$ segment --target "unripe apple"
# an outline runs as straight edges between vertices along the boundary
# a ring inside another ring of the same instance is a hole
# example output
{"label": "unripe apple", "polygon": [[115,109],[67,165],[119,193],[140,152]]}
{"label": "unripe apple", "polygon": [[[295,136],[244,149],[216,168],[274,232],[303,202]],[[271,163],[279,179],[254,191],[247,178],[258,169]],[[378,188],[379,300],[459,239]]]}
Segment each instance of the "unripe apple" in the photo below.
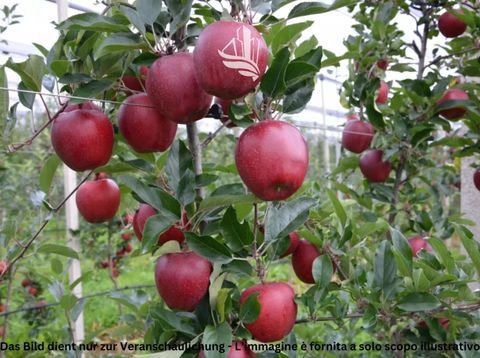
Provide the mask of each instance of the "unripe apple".
{"label": "unripe apple", "polygon": [[292,265],[295,272],[298,278],[303,282],[311,284],[315,283],[312,270],[315,259],[321,255],[320,250],[313,244],[306,240],[300,240],[298,245],[292,256]]}
{"label": "unripe apple", "polygon": [[155,61],[152,65],[150,69],[146,84],[148,95],[155,106],[162,116],[176,123],[185,124],[191,123],[205,117],[209,109],[212,102],[212,96],[208,95],[198,84],[194,69],[193,60],[193,54],[183,52],[162,57]]}
{"label": "unripe apple", "polygon": [[473,177],[473,181],[476,188],[480,191],[480,168],[477,168],[474,173]]}
{"label": "unripe apple", "polygon": [[438,22],[438,26],[439,30],[445,37],[450,38],[454,38],[459,36],[464,33],[467,27],[465,23],[453,14],[447,11],[439,17]]}
{"label": "unripe apple", "polygon": [[21,286],[25,288],[26,287],[30,286],[32,283],[32,281],[28,278],[26,278],[22,280],[21,285]]}
{"label": "unripe apple", "polygon": [[287,249],[280,257],[282,258],[294,253],[298,246],[300,242],[300,237],[297,232],[293,232],[289,234],[289,245]]}
{"label": "unripe apple", "polygon": [[254,322],[245,324],[245,326],[255,339],[261,342],[271,342],[281,340],[290,333],[295,323],[297,311],[297,306],[294,299],[294,292],[292,288],[289,284],[280,282],[268,283],[255,285],[243,291],[240,297],[241,306],[251,294],[258,293],[257,299],[260,305],[260,312],[258,317]]}
{"label": "unripe apple", "polygon": [[[233,341],[229,350],[226,357],[229,358],[255,358],[256,354],[248,348],[244,341]],[[203,351],[200,351],[199,355],[198,353],[198,358],[205,358],[205,355]]]}
{"label": "unripe apple", "polygon": [[158,292],[169,308],[187,311],[193,311],[208,291],[210,275],[212,270],[212,266],[210,262],[202,257],[193,252],[182,252],[180,253],[169,253],[161,256],[157,262],[155,272],[155,281]]}
{"label": "unripe apple", "polygon": [[177,124],[167,119],[156,110],[147,94],[139,94],[128,97],[120,107],[118,114],[118,122],[120,131],[129,145],[136,151],[141,153],[152,152],[162,152],[168,149],[174,140],[177,129]]}
{"label": "unripe apple", "polygon": [[[148,218],[157,214],[156,210],[151,206],[147,204],[141,204],[134,217],[133,224],[134,230],[137,237],[139,241],[141,241],[145,224]],[[182,213],[182,222],[172,226],[167,230],[159,236],[158,245],[163,245],[166,241],[174,240],[181,243],[185,240],[184,229],[187,230],[189,229],[184,226],[185,220]],[[188,218],[186,220],[188,223]]]}
{"label": "unripe apple", "polygon": [[[468,101],[469,97],[467,93],[460,89],[456,88],[451,88],[453,89],[448,89],[438,101],[437,104],[439,105],[447,101]],[[446,109],[439,111],[441,115],[446,118],[451,120],[460,118],[464,116],[467,111],[467,108],[457,107]]]}
{"label": "unripe apple", "polygon": [[432,248],[426,239],[419,235],[409,237],[408,242],[412,251],[412,256],[417,257],[419,251],[423,249],[427,251],[428,252],[432,252]]}
{"label": "unripe apple", "polygon": [[77,109],[70,112],[66,112],[62,113],[54,120],[51,131],[51,139],[54,150],[63,162],[72,169],[76,171],[81,171],[94,169],[100,166],[107,164],[112,154],[114,139],[114,134],[113,127],[108,118],[103,112],[96,110]]}
{"label": "unripe apple", "polygon": [[352,152],[356,153],[360,153],[364,151],[369,148],[373,138],[375,132],[373,126],[369,122],[358,120],[352,120],[348,121],[344,128],[342,135],[342,146],[346,149]]}
{"label": "unripe apple", "polygon": [[92,181],[87,181],[80,186],[76,194],[76,202],[79,212],[85,220],[91,223],[97,223],[107,221],[114,217],[120,205],[120,190],[117,184],[111,179],[96,179]]}
{"label": "unripe apple", "polygon": [[240,177],[250,191],[263,200],[268,201],[286,199],[292,195],[301,187],[308,169],[308,147],[300,131],[294,126],[286,122],[273,120],[264,120],[248,127],[241,135],[237,143],[235,154],[235,161]]}
{"label": "unripe apple", "polygon": [[249,24],[231,21],[217,21],[207,26],[200,34],[194,50],[194,60],[195,70],[199,83],[206,92],[217,97],[227,99],[234,99],[244,96],[254,89],[264,75],[268,60],[268,48],[263,38],[254,27]]}
{"label": "unripe apple", "polygon": [[391,169],[391,165],[389,161],[383,161],[383,150],[375,149],[370,149],[362,154],[359,163],[360,169],[365,178],[370,182],[375,183],[380,183],[385,181],[388,179]]}
{"label": "unripe apple", "polygon": [[381,80],[380,83],[376,100],[377,105],[378,104],[383,104],[387,103],[388,97],[389,87],[387,83],[385,81]]}

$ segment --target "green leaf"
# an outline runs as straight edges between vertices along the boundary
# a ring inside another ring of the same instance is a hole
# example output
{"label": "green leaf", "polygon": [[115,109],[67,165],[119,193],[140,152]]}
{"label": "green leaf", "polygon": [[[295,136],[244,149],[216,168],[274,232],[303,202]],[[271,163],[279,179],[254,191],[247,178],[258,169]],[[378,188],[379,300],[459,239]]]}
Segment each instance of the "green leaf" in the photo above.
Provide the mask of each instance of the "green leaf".
{"label": "green leaf", "polygon": [[285,74],[289,61],[290,57],[290,53],[289,49],[285,47],[280,50],[276,55],[270,67],[264,76],[261,83],[260,87],[263,93],[268,96],[272,98],[276,98],[281,96],[285,92],[286,88],[285,78]]}
{"label": "green leaf", "polygon": [[232,289],[228,288],[221,288],[218,293],[217,296],[216,305],[216,309],[218,313],[220,318],[220,322],[221,322],[225,321],[227,301],[230,297],[230,293]]}
{"label": "green leaf", "polygon": [[53,60],[49,65],[50,68],[54,75],[58,77],[61,77],[68,73],[72,64],[72,62],[67,60]]}
{"label": "green leaf", "polygon": [[234,208],[230,206],[225,213],[222,219],[221,223],[221,227],[222,231],[225,241],[232,251],[237,252],[241,250],[246,246],[251,244],[254,238],[251,230],[250,229],[249,225],[246,221],[241,224],[238,222],[236,212]]}
{"label": "green leaf", "polygon": [[127,6],[123,6],[121,7],[120,8],[121,12],[127,17],[132,25],[134,25],[143,35],[146,32],[145,23],[137,11]]}
{"label": "green leaf", "polygon": [[188,168],[183,175],[178,185],[177,191],[177,195],[178,199],[183,206],[186,206],[191,203],[194,202],[196,194],[195,191],[196,182],[195,181],[195,174]]}
{"label": "green leaf", "polygon": [[305,22],[297,23],[285,26],[277,33],[273,39],[271,44],[272,52],[274,55],[282,48],[290,46],[294,42],[300,37],[303,31],[310,27],[313,23],[313,21],[307,21]]}
{"label": "green leaf", "polygon": [[89,31],[110,32],[118,32],[129,31],[128,26],[125,24],[121,23],[115,18],[107,16],[103,16],[95,13],[82,13],[84,14],[75,15],[70,17],[58,25],[57,29],[62,30],[85,30]]}
{"label": "green leaf", "polygon": [[[214,347],[227,347],[231,344],[232,340],[232,332],[230,327],[226,321],[216,326],[206,326],[203,334],[202,343],[207,346]],[[205,350],[204,354],[206,358],[224,358],[225,354],[220,352],[220,350],[210,349],[212,350]]]}
{"label": "green leaf", "polygon": [[[3,123],[4,119],[8,117],[9,109],[9,92],[6,90],[1,90],[0,93],[0,115]],[[8,80],[6,75],[5,66],[0,66],[0,86],[4,88],[8,88]]]}
{"label": "green leaf", "polygon": [[291,63],[306,63],[315,67],[317,71],[317,72],[321,69],[322,63],[323,51],[322,47],[318,47],[311,50],[304,54],[300,57],[298,57]]}
{"label": "green leaf", "polygon": [[455,225],[455,229],[457,233],[460,237],[460,239],[476,270],[478,275],[480,276],[480,248],[478,242],[473,238],[473,234],[466,228],[462,226]]}
{"label": "green leaf", "polygon": [[391,228],[390,227],[390,232],[394,248],[399,252],[407,264],[409,268],[410,273],[412,269],[412,251],[410,246],[407,240],[403,234],[399,231],[397,229]]}
{"label": "green leaf", "polygon": [[405,311],[411,312],[426,311],[432,310],[437,308],[441,306],[440,301],[436,297],[431,294],[427,293],[410,293],[398,302],[397,307]]}
{"label": "green leaf", "polygon": [[63,270],[63,266],[61,261],[57,258],[52,258],[50,261],[51,268],[54,273],[58,275],[62,274]]}
{"label": "green leaf", "polygon": [[318,40],[313,34],[310,38],[302,42],[295,50],[294,55],[295,53],[295,58],[298,58],[306,54],[310,51],[314,49],[318,44]]}
{"label": "green leaf", "polygon": [[190,232],[186,232],[185,234],[187,241],[188,246],[194,251],[198,254],[211,261],[214,262],[224,263],[232,261],[232,256],[228,248],[211,237],[209,236],[198,236],[195,234]]}
{"label": "green leaf", "polygon": [[331,259],[328,255],[320,255],[314,260],[312,269],[313,277],[315,281],[316,285],[323,289],[327,287],[330,283],[331,279],[333,275],[333,267]]}
{"label": "green leaf", "polygon": [[162,6],[162,1],[156,0],[137,0],[135,3],[136,8],[139,15],[145,24],[149,24],[150,25],[154,23],[160,14]]}
{"label": "green leaf", "polygon": [[47,68],[44,62],[43,58],[37,55],[30,55],[26,61],[19,63],[14,63],[11,58],[7,62],[5,66],[17,73],[28,90],[40,92],[41,91],[42,83],[43,76],[47,73]]}
{"label": "green leaf", "polygon": [[226,194],[224,195],[217,195],[211,196],[203,200],[200,205],[199,209],[201,211],[214,209],[222,207],[226,207],[231,205],[244,204],[251,204],[261,202],[261,200],[256,197],[252,194],[238,195],[230,195]]}
{"label": "green leaf", "polygon": [[448,274],[455,274],[455,263],[449,250],[443,241],[437,238],[431,237],[428,240],[428,242],[433,248],[436,253],[437,253],[438,257],[447,270]]}
{"label": "green leaf", "polygon": [[255,292],[250,294],[240,307],[240,321],[247,324],[252,323],[256,321],[260,313],[261,307],[258,298],[259,292]]}
{"label": "green leaf", "polygon": [[159,236],[173,225],[180,219],[175,215],[168,211],[162,211],[156,215],[149,217],[146,222],[144,227],[142,241],[142,247],[145,251],[149,251],[153,247],[157,245],[158,239]]}
{"label": "green leaf", "polygon": [[292,92],[287,92],[287,93],[283,101],[283,113],[296,113],[300,112],[305,109],[306,106],[310,100],[312,96],[314,89],[314,83],[308,83],[303,86],[297,89]]}
{"label": "green leaf", "polygon": [[288,64],[285,74],[285,81],[287,88],[295,85],[299,83],[308,79],[313,79],[318,71],[317,67],[313,65],[306,62],[292,62]]}
{"label": "green leaf", "polygon": [[297,17],[304,16],[319,14],[338,9],[342,7],[355,5],[359,2],[356,0],[336,0],[330,5],[325,4],[320,2],[303,2],[295,6],[290,12],[288,16],[289,19]]}
{"label": "green leaf", "polygon": [[273,0],[272,3],[272,12],[274,12],[277,10],[290,3],[295,1],[297,0]]}
{"label": "green leaf", "polygon": [[116,51],[128,51],[134,49],[148,49],[147,44],[143,41],[141,37],[135,34],[129,33],[114,33],[102,41],[95,52],[94,59],[97,60],[101,57],[112,53]]}
{"label": "green leaf", "polygon": [[276,203],[271,205],[268,211],[265,221],[265,241],[269,241],[286,236],[305,223],[308,217],[310,208],[316,205],[316,200],[310,198],[302,197],[282,204]]}
{"label": "green leaf", "polygon": [[345,226],[347,219],[347,214],[341,203],[338,199],[336,195],[331,189],[327,188],[326,187],[326,192],[329,198],[332,203],[335,213],[340,222],[343,228]]}
{"label": "green leaf", "polygon": [[186,146],[183,141],[177,140],[172,145],[169,151],[168,157],[165,170],[168,176],[168,183],[171,188],[178,194],[179,187],[180,181],[185,174],[187,169],[193,172],[193,161],[191,153]]}
{"label": "green leaf", "polygon": [[34,104],[35,98],[35,93],[29,92],[27,87],[26,87],[22,81],[18,85],[18,96],[21,104],[27,108],[31,110],[32,110]]}
{"label": "green leaf", "polygon": [[374,285],[378,288],[382,290],[387,298],[393,293],[394,284],[396,281],[396,270],[397,270],[390,243],[387,241],[382,241],[375,254],[374,271]]}
{"label": "green leaf", "polygon": [[44,166],[40,172],[39,181],[39,187],[44,193],[48,193],[50,189],[55,173],[57,169],[61,162],[60,158],[56,154],[52,154],[45,162]]}
{"label": "green leaf", "polygon": [[172,17],[170,24],[170,33],[173,34],[180,28],[186,25],[190,18],[190,14],[192,6],[193,0],[184,0],[180,1],[176,0],[164,0]]}
{"label": "green leaf", "polygon": [[52,253],[72,258],[77,259],[79,259],[78,253],[74,250],[68,247],[62,245],[52,244],[45,244],[40,247],[37,251],[37,252],[44,253]]}
{"label": "green leaf", "polygon": [[73,96],[76,97],[82,97],[78,99],[74,98],[69,101],[72,103],[80,103],[86,100],[82,98],[92,98],[103,92],[107,90],[113,86],[115,82],[111,80],[101,79],[103,80],[93,80],[85,84],[82,84],[74,91]]}

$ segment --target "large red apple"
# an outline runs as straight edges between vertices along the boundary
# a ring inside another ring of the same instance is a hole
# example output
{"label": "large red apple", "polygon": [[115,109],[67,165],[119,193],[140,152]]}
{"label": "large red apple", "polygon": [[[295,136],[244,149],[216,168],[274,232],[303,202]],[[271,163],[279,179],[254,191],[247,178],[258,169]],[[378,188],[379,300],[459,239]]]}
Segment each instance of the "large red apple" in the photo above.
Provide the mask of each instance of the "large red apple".
{"label": "large red apple", "polygon": [[206,92],[220,98],[233,99],[244,96],[254,89],[261,79],[265,72],[268,59],[268,48],[263,38],[254,27],[249,24],[231,21],[218,21],[207,26],[201,33],[195,46],[194,57],[195,70],[199,82]]}
{"label": "large red apple", "polygon": [[459,36],[465,32],[466,28],[466,24],[452,13],[447,11],[440,16],[438,20],[438,26],[439,30],[445,37],[450,38],[454,38]]}
{"label": "large red apple", "polygon": [[243,304],[251,294],[258,293],[257,299],[260,305],[260,312],[258,317],[254,322],[245,324],[245,326],[255,339],[262,342],[271,342],[281,340],[290,333],[295,323],[297,311],[297,306],[294,299],[294,291],[290,285],[282,282],[276,283],[268,283],[255,285],[243,291],[240,297],[240,304]]}
{"label": "large red apple", "polygon": [[423,249],[427,251],[428,252],[432,252],[432,248],[426,239],[419,235],[417,235],[408,239],[408,242],[410,246],[412,251],[412,255],[415,257],[417,256],[419,251]]}
{"label": "large red apple", "polygon": [[362,173],[369,182],[378,183],[386,181],[388,179],[391,169],[391,165],[389,161],[383,161],[383,151],[378,149],[372,149],[363,153],[360,159],[359,163],[360,169]]}
{"label": "large red apple", "polygon": [[94,169],[100,166],[107,164],[112,154],[114,139],[114,132],[113,127],[106,115],[100,111],[94,110],[80,109],[62,113],[54,120],[51,131],[51,140],[54,150],[60,158],[67,166],[76,171],[81,171]]}
{"label": "large red apple", "polygon": [[373,138],[375,132],[373,126],[369,122],[358,120],[352,120],[348,121],[344,128],[342,135],[342,146],[346,149],[352,152],[356,153],[360,153],[364,151],[369,148]]}
{"label": "large red apple", "polygon": [[[145,224],[148,218],[152,216],[157,214],[156,210],[151,206],[147,204],[141,204],[139,208],[135,214],[133,221],[133,225],[135,233],[139,241],[141,241]],[[188,222],[188,218],[182,213],[182,222],[172,226],[167,230],[159,236],[158,245],[162,245],[168,241],[174,240],[181,243],[185,240],[184,231],[182,230],[186,229],[186,222]]]}
{"label": "large red apple", "polygon": [[193,60],[193,54],[183,52],[162,57],[155,61],[152,65],[148,74],[146,84],[147,92],[152,102],[163,117],[180,124],[188,124],[205,117],[209,109],[212,102],[212,97],[203,90],[197,81],[194,69]]}
{"label": "large red apple", "polygon": [[318,257],[322,254],[317,247],[311,243],[305,240],[300,240],[298,245],[292,256],[292,265],[295,272],[298,278],[303,282],[311,284],[315,283],[312,271],[313,263],[317,257]]}
{"label": "large red apple", "polygon": [[293,232],[289,234],[289,245],[285,252],[280,256],[282,258],[294,253],[298,246],[300,242],[300,237],[297,232]]}
{"label": "large red apple", "polygon": [[[255,358],[256,354],[251,350],[247,346],[244,341],[233,341],[229,350],[226,357],[229,358]],[[205,358],[205,355],[203,351],[201,351],[198,356],[198,358]]]}
{"label": "large red apple", "polygon": [[114,217],[120,205],[120,190],[117,184],[112,179],[101,179],[97,177],[95,180],[87,181],[80,185],[76,194],[76,202],[79,212],[85,220],[91,223],[97,223],[107,221]]}
{"label": "large red apple", "polygon": [[168,149],[174,140],[177,129],[177,124],[165,118],[156,110],[147,94],[138,94],[129,97],[124,101],[119,110],[118,117],[119,129],[127,142],[134,150],[141,153],[150,152],[162,152]]}
{"label": "large red apple", "polygon": [[[446,91],[443,95],[438,101],[437,104],[439,105],[447,101],[468,101],[469,97],[467,93],[460,89],[456,88],[453,88]],[[466,108],[458,107],[446,109],[439,111],[441,115],[446,118],[451,120],[456,119],[463,117],[467,110]]]}
{"label": "large red apple", "polygon": [[133,91],[138,91],[143,92],[145,89],[145,80],[148,74],[149,70],[150,69],[146,66],[140,66],[139,76],[130,75],[128,74],[123,76],[121,79],[124,85],[129,89]]}
{"label": "large red apple", "polygon": [[480,168],[477,168],[474,173],[473,177],[473,181],[476,188],[480,191]]}
{"label": "large red apple", "polygon": [[379,104],[383,104],[387,103],[388,97],[389,87],[387,83],[385,81],[381,80],[376,99],[376,103]]}
{"label": "large red apple", "polygon": [[209,280],[212,269],[211,263],[202,257],[193,252],[182,252],[180,253],[171,253],[163,255],[157,261],[155,272],[155,280],[158,292],[169,308],[187,311],[193,311],[207,292],[209,285]]}
{"label": "large red apple", "polygon": [[248,127],[241,135],[236,146],[235,161],[240,176],[247,187],[258,197],[266,201],[283,200],[289,197],[297,191],[303,183],[308,167],[308,147],[300,131],[294,126],[286,122],[273,120],[264,120]]}

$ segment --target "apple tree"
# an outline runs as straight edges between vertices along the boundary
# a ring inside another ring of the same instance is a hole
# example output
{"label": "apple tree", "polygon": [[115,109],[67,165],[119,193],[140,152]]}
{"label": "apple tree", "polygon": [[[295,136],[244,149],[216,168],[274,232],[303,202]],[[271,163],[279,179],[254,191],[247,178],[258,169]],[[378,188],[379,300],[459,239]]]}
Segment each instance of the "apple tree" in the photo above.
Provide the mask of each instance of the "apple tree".
{"label": "apple tree", "polygon": [[[42,129],[48,129],[54,153],[42,169],[46,223],[63,207],[49,205],[50,184],[60,160],[84,178],[75,193],[80,215],[97,230],[113,229],[124,211],[136,214],[120,221],[141,240],[133,258],[152,257],[151,283],[156,285],[158,297],[138,301],[120,300],[133,314],[121,316],[132,335],[172,356],[229,357],[240,351],[241,357],[371,355],[413,356],[435,354],[425,343],[478,341],[478,294],[469,286],[480,274],[480,249],[457,206],[459,174],[455,159],[480,153],[479,86],[471,79],[480,75],[478,34],[480,30],[479,2],[463,1],[459,10],[454,1],[367,1],[335,0],[330,6],[319,2],[269,1],[170,1],[138,0],[133,3],[106,0],[103,12],[75,15],[58,24],[59,38],[50,50],[37,45],[42,55],[32,55],[21,64],[10,60],[3,66],[0,76],[5,83],[5,66],[20,75],[20,104],[31,109],[34,98],[44,91],[61,96]],[[300,130],[289,119],[304,109],[312,97],[320,68],[349,65],[349,74],[340,91],[342,105],[351,113],[342,133],[343,153],[335,170],[320,177],[308,176],[309,158],[316,158]],[[310,32],[316,16],[334,16],[336,10],[348,11],[355,23],[341,55],[322,48],[322,36]],[[34,249],[41,229],[23,242],[8,241],[2,277],[15,280],[14,268],[24,263],[25,253]],[[78,316],[84,301],[73,295],[68,284],[55,295],[70,320]],[[218,129],[207,135],[198,132],[197,122],[208,116],[218,119]],[[25,142],[8,146],[11,155],[37,138],[37,133]],[[195,347],[170,351],[181,343],[205,345],[201,353]],[[99,265],[110,268],[113,277],[118,254]],[[51,254],[78,255],[51,245]],[[9,110],[4,97],[2,112],[14,117],[16,104]],[[235,126],[236,138],[224,133]]]}

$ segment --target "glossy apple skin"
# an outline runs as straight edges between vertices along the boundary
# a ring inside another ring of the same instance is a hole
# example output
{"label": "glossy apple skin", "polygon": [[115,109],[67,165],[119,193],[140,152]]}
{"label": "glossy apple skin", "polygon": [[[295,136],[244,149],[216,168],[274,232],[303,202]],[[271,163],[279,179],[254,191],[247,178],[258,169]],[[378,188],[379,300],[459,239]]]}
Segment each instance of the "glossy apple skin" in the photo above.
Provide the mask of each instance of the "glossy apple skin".
{"label": "glossy apple skin", "polygon": [[70,112],[66,112],[62,113],[54,120],[51,131],[51,140],[54,150],[60,158],[67,166],[76,171],[80,171],[91,170],[103,165],[107,164],[112,154],[114,139],[114,132],[113,127],[108,118],[104,113],[96,110],[77,109]]}
{"label": "glossy apple skin", "polygon": [[378,149],[372,149],[363,153],[360,159],[359,163],[360,169],[365,178],[370,182],[375,183],[379,183],[384,182],[388,179],[391,169],[391,165],[389,161],[382,161],[383,151]]}
{"label": "glossy apple skin", "polygon": [[294,253],[298,246],[300,242],[300,237],[297,232],[293,232],[289,234],[289,241],[290,241],[289,245],[287,249],[280,257],[282,258]]}
{"label": "glossy apple skin", "polygon": [[349,120],[345,126],[342,135],[342,146],[346,149],[354,153],[361,153],[370,147],[375,132],[373,126],[369,122],[358,120]]}
{"label": "glossy apple skin", "polygon": [[289,284],[282,282],[268,283],[255,285],[243,291],[240,297],[240,304],[243,304],[250,295],[259,292],[257,298],[260,305],[260,312],[258,318],[253,323],[245,324],[245,326],[255,339],[261,342],[271,342],[280,340],[290,333],[294,326],[297,312],[297,306],[294,300],[294,292],[292,288]]}
{"label": "glossy apple skin", "polygon": [[183,52],[162,57],[155,61],[150,68],[146,83],[147,92],[152,102],[163,117],[180,124],[188,124],[205,117],[209,110],[212,102],[212,97],[203,90],[198,83],[195,74],[193,62],[193,54]]}
{"label": "glossy apple skin", "polygon": [[474,184],[478,191],[479,190],[480,192],[480,168],[479,168],[475,170],[473,177]]}
{"label": "glossy apple skin", "polygon": [[[439,105],[447,101],[465,101],[469,100],[469,95],[461,89],[453,88],[446,91],[437,103]],[[451,120],[458,119],[464,116],[467,111],[465,108],[457,107],[446,109],[439,111],[441,115],[446,118]]]}
{"label": "glossy apple skin", "polygon": [[360,116],[356,113],[349,113],[348,115],[347,113],[346,119],[347,121],[360,120]]}
{"label": "glossy apple skin", "polygon": [[314,260],[322,254],[317,247],[311,243],[306,240],[300,240],[298,245],[292,256],[292,265],[295,272],[297,276],[302,282],[310,284],[314,284],[315,282],[312,271],[313,265]]}
{"label": "glossy apple skin", "polygon": [[107,221],[114,217],[120,205],[121,194],[118,186],[112,179],[97,179],[99,180],[87,181],[80,186],[76,193],[76,204],[81,215],[87,222],[96,223]]}
{"label": "glossy apple skin", "polygon": [[168,149],[174,141],[177,129],[177,124],[165,118],[156,110],[147,94],[137,94],[129,97],[124,101],[119,110],[118,115],[118,122],[120,131],[129,145],[136,151],[141,153],[154,152],[162,152]]}
{"label": "glossy apple skin", "polygon": [[[233,341],[229,350],[226,357],[229,358],[255,358],[256,354],[247,347],[243,341]],[[198,354],[198,358],[205,358],[205,355],[203,351],[202,351]]]}
{"label": "glossy apple skin", "polygon": [[171,253],[163,255],[157,261],[155,272],[155,280],[158,292],[169,308],[186,311],[193,311],[208,291],[210,274],[212,270],[212,266],[210,262],[193,252],[183,252],[179,253]]}
{"label": "glossy apple skin", "polygon": [[308,169],[308,147],[300,131],[292,125],[283,121],[265,120],[248,127],[241,135],[237,143],[235,154],[235,161],[240,177],[251,192],[265,201],[282,200],[286,199],[296,192],[302,185]]}
{"label": "glossy apple skin", "polygon": [[[268,60],[268,48],[263,38],[254,27],[249,24],[231,21],[218,21],[208,25],[200,34],[194,52],[195,71],[199,82],[206,92],[217,97],[227,99],[234,99],[244,96],[254,89],[262,78],[265,72]],[[249,46],[245,46],[248,42]]]}
{"label": "glossy apple skin", "polygon": [[439,30],[445,37],[449,38],[453,38],[457,37],[461,35],[465,32],[467,26],[464,22],[451,13],[447,11],[440,16],[438,20],[438,26]]}
{"label": "glossy apple skin", "polygon": [[[139,241],[141,241],[145,224],[148,218],[152,216],[157,214],[156,210],[151,206],[147,204],[141,204],[139,208],[135,214],[133,221],[133,225],[135,233]],[[178,224],[172,226],[167,230],[159,236],[158,245],[162,245],[168,241],[174,240],[181,243],[185,240],[185,236],[181,226],[185,226],[182,224]],[[183,218],[182,214],[182,221],[184,224]]]}
{"label": "glossy apple skin", "polygon": [[413,257],[417,257],[419,251],[422,249],[426,250],[428,252],[433,252],[432,248],[426,239],[425,239],[421,236],[417,235],[408,239],[408,242],[411,248]]}
{"label": "glossy apple skin", "polygon": [[388,100],[389,85],[384,81],[382,79],[380,82],[380,85],[377,96],[376,101],[377,104],[386,104]]}

